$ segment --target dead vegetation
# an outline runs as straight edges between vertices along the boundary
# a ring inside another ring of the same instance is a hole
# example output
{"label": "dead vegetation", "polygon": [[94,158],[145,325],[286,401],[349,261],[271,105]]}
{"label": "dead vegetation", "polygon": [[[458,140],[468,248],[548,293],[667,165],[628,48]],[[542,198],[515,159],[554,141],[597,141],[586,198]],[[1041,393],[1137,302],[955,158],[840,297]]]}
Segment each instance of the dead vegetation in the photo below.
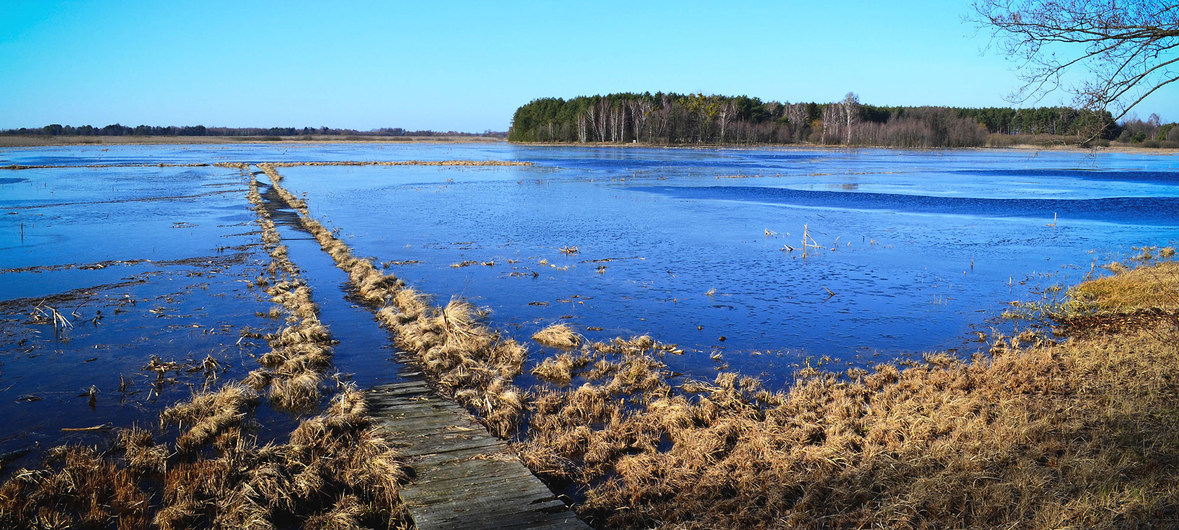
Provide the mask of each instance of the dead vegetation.
{"label": "dead vegetation", "polygon": [[[1150,330],[1094,337],[1075,335],[1057,344],[1031,334],[995,339],[989,355],[965,361],[943,354],[928,355],[924,363],[836,373],[808,369],[798,372],[790,390],[768,391],[757,380],[722,371],[713,381],[680,381],[663,365],[662,356],[675,349],[645,337],[586,345],[578,352],[563,352],[539,363],[532,373],[556,386],[532,389],[524,400],[510,383],[523,356],[495,354],[498,335],[480,328],[478,312],[458,301],[438,309],[410,289],[385,288],[377,316],[396,333],[399,346],[416,354],[426,368],[456,399],[480,411],[495,433],[509,433],[521,409],[532,408],[519,450],[532,471],[584,493],[577,512],[600,527],[858,527],[1133,526],[1179,523],[1179,496],[1173,462],[1179,461],[1179,417],[1172,413],[1179,390],[1179,338],[1173,324],[1158,319]],[[502,369],[484,360],[509,359]],[[336,259],[346,271],[352,261]]]}
{"label": "dead vegetation", "polygon": [[543,329],[532,335],[532,339],[543,346],[566,349],[570,349],[578,347],[582,341],[582,337],[577,334],[567,324],[553,324]]}
{"label": "dead vegetation", "polygon": [[[270,285],[266,292],[285,314],[286,326],[265,337],[271,349],[258,360],[263,367],[251,372],[246,379],[246,384],[259,391],[268,389],[268,397],[273,405],[283,410],[307,411],[319,403],[322,371],[330,365],[332,340],[327,330],[318,320],[318,307],[312,299],[310,290],[298,276],[299,271],[289,258],[287,248],[281,244],[277,228],[263,204],[256,179],[252,179],[247,197],[256,211],[263,241],[269,251],[271,261],[267,269],[270,276],[255,282],[259,286]],[[264,171],[274,172],[272,168],[263,167]]]}
{"label": "dead vegetation", "polygon": [[[990,354],[966,361],[937,353],[906,369],[891,364],[839,374],[807,369],[799,372],[789,391],[768,391],[756,380],[722,372],[714,381],[687,381],[674,386],[654,344],[644,339],[586,346],[578,357],[565,352],[545,360],[533,373],[566,388],[539,390],[521,454],[531,469],[551,480],[572,484],[586,493],[578,513],[600,527],[734,528],[739,527],[1132,527],[1179,525],[1179,493],[1174,463],[1179,460],[1179,325],[1155,319],[1149,327],[1115,334],[1071,336],[1060,342],[1042,340],[1032,333],[994,340]],[[1120,314],[1145,311],[1174,300],[1175,269],[1169,265],[1139,269],[1134,275],[1077,287],[1078,296],[1111,290],[1090,300]]]}
{"label": "dead vegetation", "polygon": [[[524,362],[525,348],[485,326],[480,310],[459,299],[439,307],[351,251],[308,213],[305,203],[276,185],[282,178],[267,165],[277,192],[300,214],[302,222],[351,279],[357,296],[373,305],[380,321],[396,333],[398,346],[414,354],[433,379],[461,403],[479,411],[493,432],[505,436],[527,418],[518,450],[533,472],[582,492],[577,512],[597,526],[613,528],[862,527],[1142,527],[1179,525],[1179,329],[1175,317],[1179,272],[1172,263],[1145,267],[1071,289],[1073,314],[1135,324],[1108,328],[1078,320],[1058,342],[1030,333],[992,339],[989,353],[967,361],[944,354],[928,354],[922,362],[837,373],[800,369],[788,390],[766,390],[758,380],[724,371],[709,381],[682,380],[665,367],[663,356],[680,351],[645,336],[574,346],[539,363],[532,373],[549,383],[524,393],[512,385]],[[0,488],[0,526],[155,525],[165,529],[204,526],[351,526],[362,523],[406,524],[395,490],[404,472],[386,443],[366,424],[358,392],[346,388],[322,415],[302,423],[286,444],[257,447],[244,434],[253,388],[227,384],[165,414],[182,431],[173,451],[139,430],[120,434],[121,457],[80,448],[56,455],[44,471],[22,472]],[[321,366],[321,356],[300,346],[323,338],[306,311],[300,316],[296,281],[271,295],[292,304],[290,322],[272,337],[273,358],[263,357],[265,385],[303,366]],[[142,486],[153,479],[164,486],[158,505]]]}
{"label": "dead vegetation", "polygon": [[[314,527],[328,521],[340,528],[407,526],[407,518],[398,499],[399,484],[405,480],[405,471],[395,453],[365,417],[363,394],[345,387],[321,414],[302,422],[285,444],[259,446],[245,433],[239,421],[223,421],[241,415],[240,402],[220,392],[194,397],[194,405],[170,409],[171,420],[182,417],[193,426],[180,438],[190,440],[187,449],[156,442],[148,431],[136,428],[121,431],[114,447],[104,453],[90,447],[64,446],[49,450],[43,470],[21,470],[0,488],[0,527],[9,528],[157,528],[168,529],[221,527],[250,528]],[[226,392],[235,395],[249,391],[239,387]]]}

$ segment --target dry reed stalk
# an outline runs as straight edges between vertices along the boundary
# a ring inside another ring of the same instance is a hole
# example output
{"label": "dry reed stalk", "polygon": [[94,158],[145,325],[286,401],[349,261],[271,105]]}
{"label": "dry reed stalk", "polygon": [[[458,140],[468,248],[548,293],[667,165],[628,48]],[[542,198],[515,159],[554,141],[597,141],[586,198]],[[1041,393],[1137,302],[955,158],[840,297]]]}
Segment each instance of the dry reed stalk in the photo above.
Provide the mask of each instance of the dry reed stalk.
{"label": "dry reed stalk", "polygon": [[0,487],[0,526],[5,528],[72,527],[105,528],[109,527],[146,528],[150,519],[150,498],[137,484],[133,474],[108,462],[92,447],[63,446],[47,450],[44,470],[36,471],[21,470]]}
{"label": "dry reed stalk", "polygon": [[188,427],[177,440],[177,448],[182,451],[192,451],[202,446],[227,429],[238,426],[244,418],[247,409],[257,398],[252,389],[237,383],[228,383],[215,392],[198,392],[187,402],[181,403],[168,408],[161,414],[161,425],[177,424],[183,430]]}
{"label": "dry reed stalk", "polygon": [[584,353],[575,358],[570,353],[562,353],[554,357],[547,358],[531,372],[545,380],[558,385],[565,385],[571,383],[575,371],[584,368],[590,361],[590,356]]}

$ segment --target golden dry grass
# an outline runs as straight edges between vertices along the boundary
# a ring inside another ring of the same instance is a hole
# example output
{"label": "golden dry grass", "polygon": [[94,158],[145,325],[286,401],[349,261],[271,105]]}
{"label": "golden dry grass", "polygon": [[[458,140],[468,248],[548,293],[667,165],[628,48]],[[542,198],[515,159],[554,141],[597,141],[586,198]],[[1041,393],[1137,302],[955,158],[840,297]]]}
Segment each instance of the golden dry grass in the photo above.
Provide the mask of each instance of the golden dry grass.
{"label": "golden dry grass", "polygon": [[582,338],[577,334],[566,324],[553,324],[543,329],[532,335],[532,339],[538,343],[545,346],[566,349],[570,349],[578,347],[582,343]]}
{"label": "golden dry grass", "polygon": [[[521,454],[528,467],[552,480],[574,484],[586,494],[577,511],[597,526],[614,528],[861,527],[954,527],[1111,528],[1179,525],[1179,335],[1179,326],[1158,318],[1148,327],[1111,334],[1078,334],[1055,343],[1029,335],[995,340],[991,355],[964,361],[938,353],[909,368],[887,365],[840,374],[803,369],[788,391],[766,391],[756,380],[722,372],[713,382],[691,381],[674,386],[658,355],[666,349],[642,339],[591,345],[583,353],[590,358],[576,368],[571,355],[562,353],[540,364],[537,371],[581,377],[581,386],[539,391]],[[1141,293],[1164,293],[1169,264],[1094,286],[1086,283],[1074,291],[1118,300],[1118,311],[1134,314],[1154,308],[1159,299]],[[1119,294],[1121,285],[1134,292]]]}
{"label": "golden dry grass", "polygon": [[74,446],[62,446],[47,451],[44,468],[36,471],[23,470],[0,486],[0,528],[146,528],[150,520],[150,496],[138,486],[134,473],[108,462],[93,448]]}
{"label": "golden dry grass", "polygon": [[1172,310],[1179,309],[1179,262],[1166,262],[1148,267],[1141,267],[1118,274],[1083,283],[1073,288],[1069,293],[1072,297],[1083,304],[1107,311],[1124,311],[1138,308]]}

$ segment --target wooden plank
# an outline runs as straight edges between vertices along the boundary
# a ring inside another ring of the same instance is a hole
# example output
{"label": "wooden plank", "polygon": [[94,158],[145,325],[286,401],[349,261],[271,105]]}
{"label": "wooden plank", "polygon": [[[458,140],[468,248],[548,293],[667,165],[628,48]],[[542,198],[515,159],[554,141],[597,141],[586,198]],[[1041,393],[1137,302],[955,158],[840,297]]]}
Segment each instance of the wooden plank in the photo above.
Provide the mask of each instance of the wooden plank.
{"label": "wooden plank", "polygon": [[548,514],[542,511],[546,507],[550,509],[563,509],[563,504],[559,501],[554,500],[542,506],[538,504],[535,510],[521,509],[518,503],[506,503],[500,498],[472,498],[459,502],[431,504],[423,510],[419,510],[423,515],[422,519],[438,522],[468,520],[503,520],[518,519],[524,517],[534,520],[544,518]]}
{"label": "wooden plank", "polygon": [[369,414],[414,470],[416,479],[401,489],[401,497],[417,527],[424,530],[439,528],[566,528],[589,529],[588,525],[576,518],[553,493],[522,464],[505,442],[490,435],[465,408],[441,397],[428,386],[418,373],[403,381],[374,387],[368,395]]}
{"label": "wooden plank", "polygon": [[[539,511],[519,511],[513,510],[514,506],[505,504],[501,499],[491,498],[487,499],[470,500],[464,504],[432,505],[422,517],[423,521],[419,523],[415,517],[415,523],[419,524],[419,528],[425,528],[424,524],[428,524],[432,528],[436,527],[449,528],[470,528],[476,526],[481,522],[485,524],[495,521],[494,527],[498,528],[509,524],[518,525],[536,522],[540,520],[548,519],[549,514]],[[559,505],[560,501],[552,501]]]}
{"label": "wooden plank", "polygon": [[553,494],[546,488],[538,488],[532,475],[517,474],[513,476],[477,476],[455,477],[449,479],[425,481],[417,483],[422,487],[412,489],[412,499],[419,500],[441,501],[456,498],[455,492],[462,491],[474,492],[492,485],[493,494],[498,494],[502,492],[511,492],[513,497],[530,497],[534,500],[552,498]]}

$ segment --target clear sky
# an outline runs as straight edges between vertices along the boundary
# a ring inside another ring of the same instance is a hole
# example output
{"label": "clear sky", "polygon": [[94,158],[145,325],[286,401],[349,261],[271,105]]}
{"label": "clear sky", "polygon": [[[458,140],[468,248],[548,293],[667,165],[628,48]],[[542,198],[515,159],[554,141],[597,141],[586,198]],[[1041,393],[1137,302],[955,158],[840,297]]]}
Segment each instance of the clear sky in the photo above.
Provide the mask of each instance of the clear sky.
{"label": "clear sky", "polygon": [[[325,126],[365,130],[380,127],[467,131],[506,130],[516,107],[538,97],[569,97],[627,91],[673,91],[756,96],[764,100],[831,102],[855,91],[865,104],[890,105],[1009,106],[1004,97],[1019,86],[1013,64],[993,51],[984,53],[989,37],[962,19],[971,9],[968,1],[879,2],[842,0],[755,2],[604,0],[592,2],[442,1],[119,1],[0,0],[0,128],[39,127],[52,123],[83,125]],[[1135,111],[1140,118],[1156,112],[1167,122],[1179,120],[1179,86],[1155,94]],[[1067,95],[1040,100],[1039,106],[1069,102]]]}

